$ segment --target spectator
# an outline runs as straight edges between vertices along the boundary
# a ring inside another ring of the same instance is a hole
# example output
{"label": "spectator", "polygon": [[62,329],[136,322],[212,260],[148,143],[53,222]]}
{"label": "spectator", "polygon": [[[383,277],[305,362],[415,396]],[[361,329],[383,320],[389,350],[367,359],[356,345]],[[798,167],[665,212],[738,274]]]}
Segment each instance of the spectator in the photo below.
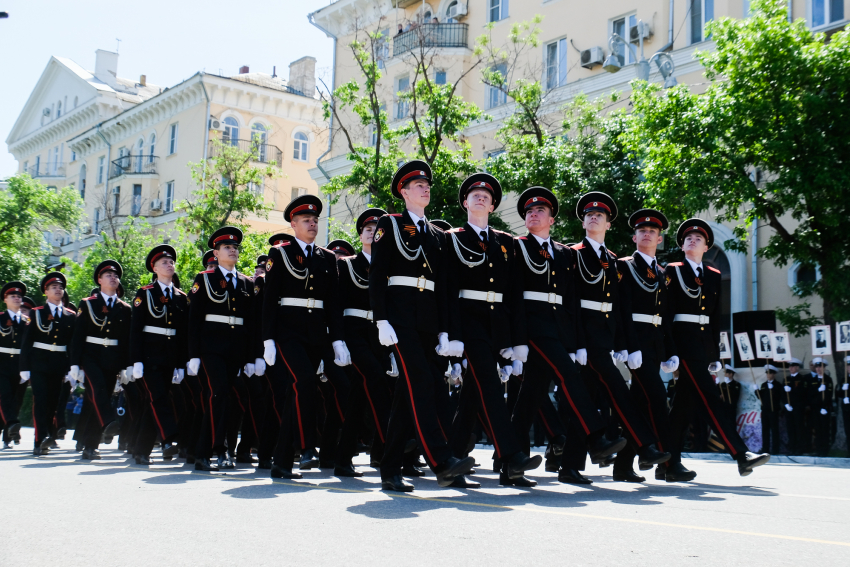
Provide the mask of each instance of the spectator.
{"label": "spectator", "polygon": [[398,25],[397,35],[401,35],[405,31],[402,24],[400,22]]}

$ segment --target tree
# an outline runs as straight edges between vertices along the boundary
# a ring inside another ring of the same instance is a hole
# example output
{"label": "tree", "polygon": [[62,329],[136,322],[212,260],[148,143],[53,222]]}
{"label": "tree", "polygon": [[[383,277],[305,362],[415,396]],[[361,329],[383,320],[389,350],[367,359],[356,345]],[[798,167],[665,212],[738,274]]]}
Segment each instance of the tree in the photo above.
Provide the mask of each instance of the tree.
{"label": "tree", "polygon": [[780,0],[754,0],[751,17],[742,20],[724,19],[711,23],[706,33],[711,33],[717,50],[698,54],[711,84],[703,95],[691,93],[686,85],[669,90],[662,97],[657,86],[646,85],[633,91],[634,127],[626,137],[641,159],[650,201],[659,203],[679,217],[709,210],[719,222],[733,222],[736,239],[725,244],[744,252],[749,229],[756,223],[772,228],[767,244],[757,254],[781,265],[797,262],[806,267],[819,266],[823,278],[815,283],[796,286],[801,298],[817,295],[823,299],[823,316],[812,316],[809,303],[777,311],[780,321],[796,335],[806,333],[810,324],[850,318],[850,281],[845,278],[850,247],[850,233],[845,228],[850,206],[850,35],[845,29],[829,37],[811,32],[803,20],[788,23],[786,2]]}

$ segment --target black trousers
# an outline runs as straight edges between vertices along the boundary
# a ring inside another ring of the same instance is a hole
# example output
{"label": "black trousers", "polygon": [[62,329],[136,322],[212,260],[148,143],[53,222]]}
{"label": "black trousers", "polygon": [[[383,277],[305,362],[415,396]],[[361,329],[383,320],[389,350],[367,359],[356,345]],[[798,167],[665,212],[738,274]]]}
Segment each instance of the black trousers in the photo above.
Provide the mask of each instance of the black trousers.
{"label": "black trousers", "polygon": [[88,415],[84,425],[85,429],[81,440],[84,444],[85,449],[93,450],[98,448],[104,428],[109,424],[116,420],[116,414],[111,401],[120,368],[104,368],[93,358],[85,357],[82,362],[82,368],[85,374],[85,385],[83,406],[89,405]]}
{"label": "black trousers", "polygon": [[266,373],[261,379],[265,380],[267,393],[260,425],[260,432],[257,450],[257,456],[260,461],[271,461],[280,431],[283,414],[286,403],[286,386],[283,377],[279,376],[274,366],[267,368]]}
{"label": "black trousers", "polygon": [[448,412],[449,398],[443,375],[449,359],[437,355],[435,351],[436,337],[426,333],[421,333],[409,328],[400,327],[395,329],[398,342],[393,348],[399,371],[388,425],[384,456],[381,463],[381,477],[388,478],[401,474],[404,461],[404,448],[412,428],[427,464],[433,469],[446,461],[452,456],[446,437],[445,429],[440,417],[440,412]]}
{"label": "black trousers", "polygon": [[138,454],[135,448],[139,438],[139,434],[142,415],[144,412],[144,393],[141,386],[136,380],[123,386],[123,393],[124,397],[123,408],[124,412],[119,439],[119,444],[126,444],[127,451],[131,454]]}
{"label": "black trousers", "polygon": [[815,427],[815,447],[817,456],[827,456],[831,445],[830,440],[831,426],[831,417],[828,412],[827,415],[820,414],[820,407],[813,407],[812,411]]}
{"label": "black trousers", "polygon": [[321,429],[321,438],[319,446],[319,457],[322,464],[331,464],[335,461],[341,430],[344,425],[350,401],[351,385],[348,376],[343,367],[337,366],[334,362],[333,350],[327,347],[324,354],[324,375],[327,380],[323,382],[319,380],[319,391],[324,407],[324,422]]}
{"label": "black trousers", "polygon": [[226,436],[228,420],[228,397],[233,383],[236,379],[241,367],[240,359],[235,357],[225,357],[218,354],[206,354],[201,356],[201,366],[204,372],[203,392],[202,396],[203,408],[203,416],[195,454],[196,458],[211,458],[213,454],[223,455],[226,451]]}
{"label": "black trousers", "polygon": [[277,359],[272,368],[276,375],[277,389],[284,391],[283,409],[278,437],[274,451],[274,461],[280,468],[291,469],[294,448],[298,447],[301,451],[315,449],[317,422],[316,414],[317,370],[323,355],[323,345],[313,345],[303,341],[291,339],[283,342],[276,342],[277,350]]}
{"label": "black trousers", "polygon": [[63,369],[59,371],[31,371],[30,381],[32,389],[32,411],[35,434],[34,445],[37,448],[46,437],[55,437],[57,430],[56,411],[62,387],[67,370]]}
{"label": "black trousers", "polygon": [[228,417],[228,430],[227,435],[229,451],[243,457],[250,456],[252,448],[258,445],[260,425],[263,405],[260,399],[265,383],[265,378],[256,375],[248,377],[242,372],[234,381],[230,393]]}
{"label": "black trousers", "polygon": [[848,454],[850,454],[850,404],[845,404],[843,398],[849,393],[846,391],[841,391],[839,394],[839,399],[838,403],[841,408],[843,420],[843,424],[845,435],[845,440]]}
{"label": "black trousers", "polygon": [[181,437],[180,442],[186,449],[189,455],[194,456],[204,421],[203,386],[206,377],[202,366],[198,372],[198,376],[186,376],[181,386],[185,386],[185,391],[188,399],[191,403],[191,414],[186,418],[181,426]]}
{"label": "black trousers", "polygon": [[762,430],[762,449],[772,454],[780,454],[779,418],[779,410],[777,407],[774,412],[767,408],[762,408],[761,414]]}
{"label": "black trousers", "polygon": [[[7,358],[3,354],[4,358],[0,370],[0,422],[4,429],[11,425],[19,422],[18,415],[18,404],[16,398],[17,389],[20,382],[20,375],[18,371],[18,356],[12,355]],[[9,442],[10,440],[5,438],[5,430],[4,432],[4,441]]]}
{"label": "black trousers", "polygon": [[144,397],[139,427],[139,436],[136,445],[136,455],[150,456],[158,435],[163,442],[172,442],[175,438],[178,430],[175,408],[170,392],[172,388],[173,368],[150,365],[145,365],[143,377],[135,381]]}
{"label": "black trousers", "polygon": [[681,451],[694,414],[698,413],[706,417],[711,427],[723,442],[731,456],[735,458],[746,453],[748,449],[738,433],[735,421],[725,411],[713,378],[707,369],[709,362],[704,360],[681,359],[677,384],[670,414],[671,438],[671,446],[669,450],[672,454],[669,464],[681,463]]}
{"label": "black trousers", "polygon": [[66,424],[66,417],[67,405],[71,391],[71,384],[63,381],[61,385],[55,414],[57,437],[64,439]]}

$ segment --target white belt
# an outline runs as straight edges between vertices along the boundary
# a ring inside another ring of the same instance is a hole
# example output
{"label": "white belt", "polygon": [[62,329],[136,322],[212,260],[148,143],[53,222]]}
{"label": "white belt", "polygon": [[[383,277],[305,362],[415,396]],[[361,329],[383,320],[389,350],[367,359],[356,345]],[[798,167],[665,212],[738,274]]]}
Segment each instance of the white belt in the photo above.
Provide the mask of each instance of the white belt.
{"label": "white belt", "polygon": [[55,352],[67,352],[67,346],[61,345],[52,345],[44,343],[38,342],[34,342],[32,347],[38,348],[44,350]]}
{"label": "white belt", "polygon": [[416,278],[404,276],[391,276],[388,281],[388,286],[401,286],[414,287],[421,290],[426,289],[433,292],[435,286],[434,282],[423,277]]}
{"label": "white belt", "polygon": [[653,315],[634,313],[632,316],[632,320],[636,322],[650,323],[656,326],[660,325],[662,322],[662,317],[657,315]]}
{"label": "white belt", "polygon": [[282,298],[278,301],[280,306],[291,306],[321,309],[323,308],[323,301],[321,300],[297,298]]}
{"label": "white belt", "polygon": [[459,292],[459,298],[469,299],[488,302],[489,303],[501,303],[503,300],[503,295],[504,294],[490,291],[486,292],[466,289],[461,289]]}
{"label": "white belt", "polygon": [[0,353],[5,354],[18,355],[22,352],[20,351],[22,350],[13,348],[0,347]]}
{"label": "white belt", "polygon": [[344,316],[348,316],[362,318],[371,321],[373,320],[373,311],[369,310],[353,309],[345,309],[343,313]]}
{"label": "white belt", "polygon": [[112,339],[99,338],[88,336],[86,338],[86,342],[96,344],[103,346],[118,346],[118,340]]}
{"label": "white belt", "polygon": [[523,298],[527,300],[539,301],[544,302],[561,305],[563,301],[562,296],[554,293],[548,293],[527,291],[523,293]]}
{"label": "white belt", "polygon": [[161,335],[168,336],[168,337],[176,335],[176,330],[154,326],[147,326],[147,325],[143,327],[143,332]]}
{"label": "white belt", "polygon": [[703,325],[708,324],[710,319],[709,316],[702,315],[680,314],[676,314],[674,317],[674,322],[682,322],[697,323]]}
{"label": "white belt", "polygon": [[603,312],[603,313],[613,311],[613,303],[591,301],[582,299],[580,303],[582,308]]}
{"label": "white belt", "polygon": [[243,319],[238,317],[227,316],[208,314],[205,316],[205,320],[208,321],[223,323],[231,325],[243,325]]}

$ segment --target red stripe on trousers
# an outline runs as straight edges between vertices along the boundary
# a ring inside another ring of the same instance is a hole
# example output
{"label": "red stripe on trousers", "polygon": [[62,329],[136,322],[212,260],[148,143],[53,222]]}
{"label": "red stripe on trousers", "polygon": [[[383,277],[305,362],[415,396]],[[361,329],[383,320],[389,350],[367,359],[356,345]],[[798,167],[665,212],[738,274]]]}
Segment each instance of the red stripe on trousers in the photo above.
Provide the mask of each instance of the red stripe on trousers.
{"label": "red stripe on trousers", "polygon": [[364,390],[371,409],[376,428],[382,443],[385,443],[385,439],[374,404],[370,395],[365,375],[361,372],[357,366],[352,362],[352,365],[362,378]]}
{"label": "red stripe on trousers", "polygon": [[[97,404],[93,388],[86,388],[85,391],[89,391],[90,393],[91,400],[94,406],[97,417],[101,428],[103,428],[105,424],[104,423]],[[90,386],[92,385],[90,378],[87,373],[83,372]]]}
{"label": "red stripe on trousers", "polygon": [[590,431],[572,399],[567,388],[566,389],[564,378],[556,367],[533,341],[529,340],[529,343],[550,366],[558,377],[561,383],[563,392],[574,413],[577,417],[586,435],[589,435]]}
{"label": "red stripe on trousers", "polygon": [[716,428],[716,431],[720,434],[733,456],[738,455],[733,446],[729,441],[711,409],[703,393],[700,389],[694,377],[683,359],[681,363],[694,384],[694,386],[699,394],[704,406],[708,412]]}
{"label": "red stripe on trousers", "polygon": [[599,380],[609,393],[609,397],[622,422],[626,427],[630,433],[632,438],[641,448],[640,442],[629,422],[628,422],[616,401],[610,388],[603,378],[602,374],[595,369],[588,360],[588,365],[597,375]]}
{"label": "red stripe on trousers", "polygon": [[296,412],[299,429],[300,443],[300,449],[306,449],[305,444],[305,438],[302,421],[300,407],[299,397],[297,389],[297,385],[298,381],[297,377],[286,360],[281,351],[279,345],[277,347],[281,358],[284,362],[293,378],[293,390],[295,394],[295,398]]}
{"label": "red stripe on trousers", "polygon": [[412,388],[406,366],[397,343],[393,346],[395,346],[401,362],[405,378],[407,383],[411,406],[411,410],[421,443],[428,459],[433,466],[437,466],[437,463],[433,457],[423,435],[418,421],[418,417],[412,392]]}
{"label": "red stripe on trousers", "polygon": [[540,418],[550,437],[554,437],[554,434],[546,419],[546,418],[542,409],[538,409],[538,413]]}
{"label": "red stripe on trousers", "polygon": [[266,375],[266,379],[269,386],[269,390],[271,394],[271,397],[273,409],[277,417],[278,423],[282,422],[280,414],[277,409],[275,400],[274,389],[272,386],[270,378]]}
{"label": "red stripe on trousers", "polygon": [[[492,424],[487,411],[480,384],[468,353],[464,351],[467,359],[469,368],[474,379],[481,403],[482,410],[486,419],[487,425],[491,433],[493,432]],[[502,459],[502,452],[496,439],[493,435],[493,442],[498,458]]]}
{"label": "red stripe on trousers", "polygon": [[142,376],[142,384],[147,392],[147,396],[150,401],[150,405],[155,421],[160,432],[160,435],[164,443],[166,439],[163,428],[159,419],[158,418],[154,405],[151,392],[149,388],[146,383],[146,379]]}

